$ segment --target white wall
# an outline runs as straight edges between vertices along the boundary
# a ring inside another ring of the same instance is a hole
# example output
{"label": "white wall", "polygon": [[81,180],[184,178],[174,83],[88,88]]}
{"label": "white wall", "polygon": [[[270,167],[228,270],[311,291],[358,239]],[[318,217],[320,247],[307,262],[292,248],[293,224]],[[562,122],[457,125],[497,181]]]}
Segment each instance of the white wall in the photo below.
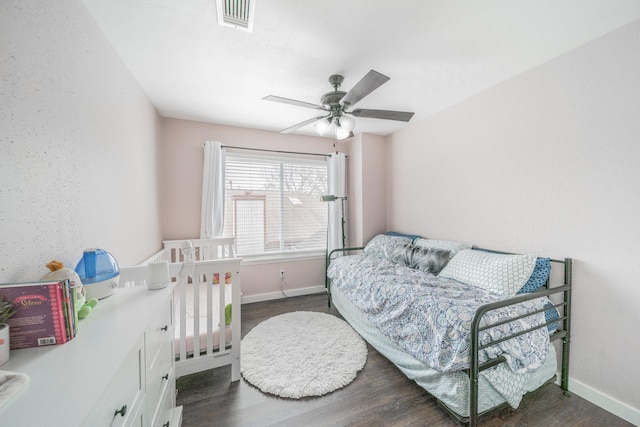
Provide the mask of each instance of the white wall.
{"label": "white wall", "polygon": [[44,264],[56,257],[73,269],[87,247],[98,247],[111,251],[121,265],[135,264],[158,249],[161,241],[156,178],[156,141],[159,129],[159,117],[121,61],[116,55],[79,0],[41,1],[2,0],[0,7],[0,282],[37,279],[47,272]]}
{"label": "white wall", "polygon": [[573,337],[570,368],[573,384],[611,399],[610,403],[636,423],[640,422],[640,373],[636,368],[640,346],[637,329],[640,322],[639,250],[640,228],[640,22],[636,22],[457,105],[431,118],[413,125],[389,137],[388,228],[409,231],[432,237],[467,241],[483,247],[574,259]]}

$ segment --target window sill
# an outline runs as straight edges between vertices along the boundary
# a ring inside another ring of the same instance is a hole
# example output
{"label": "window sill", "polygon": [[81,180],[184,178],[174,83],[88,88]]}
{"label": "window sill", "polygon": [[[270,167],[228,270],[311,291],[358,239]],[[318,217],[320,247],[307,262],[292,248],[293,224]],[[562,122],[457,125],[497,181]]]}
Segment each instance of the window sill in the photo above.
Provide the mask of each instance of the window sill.
{"label": "window sill", "polygon": [[255,255],[243,256],[243,265],[255,265],[277,263],[291,261],[302,261],[324,259],[326,258],[326,252],[322,251],[310,251],[308,252],[303,252],[281,253],[265,255]]}

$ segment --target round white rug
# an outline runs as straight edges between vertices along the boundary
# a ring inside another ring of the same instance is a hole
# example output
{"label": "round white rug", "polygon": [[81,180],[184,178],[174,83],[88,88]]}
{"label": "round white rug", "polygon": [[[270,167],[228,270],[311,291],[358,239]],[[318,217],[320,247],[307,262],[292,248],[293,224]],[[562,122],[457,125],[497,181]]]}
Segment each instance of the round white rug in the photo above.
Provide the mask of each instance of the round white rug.
{"label": "round white rug", "polygon": [[301,311],[279,315],[262,322],[255,327],[241,340],[241,373],[246,380],[264,392],[283,397],[296,399],[308,396],[320,396],[345,386],[355,379],[357,372],[363,368],[366,362],[367,350],[364,340],[344,321],[329,314]]}

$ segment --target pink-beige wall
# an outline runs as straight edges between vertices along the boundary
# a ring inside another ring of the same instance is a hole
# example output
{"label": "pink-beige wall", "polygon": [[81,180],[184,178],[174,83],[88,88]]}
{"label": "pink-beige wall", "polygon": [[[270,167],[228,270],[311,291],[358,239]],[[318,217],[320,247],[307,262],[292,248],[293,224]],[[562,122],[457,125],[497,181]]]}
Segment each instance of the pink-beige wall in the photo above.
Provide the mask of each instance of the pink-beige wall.
{"label": "pink-beige wall", "polygon": [[636,368],[640,351],[637,328],[640,323],[640,264],[638,260],[640,231],[640,22],[636,22],[469,99],[424,121],[416,123],[389,137],[388,226],[432,237],[466,241],[484,247],[563,258],[574,257],[573,334],[571,356],[571,387],[636,422],[640,423],[640,374]]}
{"label": "pink-beige wall", "polygon": [[363,152],[362,134],[356,134],[349,142],[347,156],[347,204],[346,233],[347,237],[346,242],[346,247],[358,247],[363,245],[363,230],[362,225],[364,220],[363,203]]}
{"label": "pink-beige wall", "polygon": [[363,246],[375,235],[386,231],[387,214],[386,205],[386,181],[387,145],[384,136],[366,134],[359,134],[349,141],[349,158],[348,162],[349,186],[348,190],[349,200],[349,222],[348,233],[349,237],[347,245],[352,247]]}
{"label": "pink-beige wall", "polygon": [[[161,146],[162,158],[160,162],[161,211],[164,239],[199,238],[200,225],[203,155],[202,145],[205,140],[214,140],[230,146],[322,154],[345,150],[347,143],[339,142],[334,148],[334,141],[326,138],[288,134],[175,119],[166,118],[162,119],[162,142]],[[325,260],[323,255],[312,259],[254,262],[249,260],[243,267],[243,294],[246,302],[256,298],[271,298],[282,297],[281,288],[293,295],[306,292],[305,290],[319,290],[324,287],[324,276]],[[285,282],[281,283],[279,271],[285,269]]]}
{"label": "pink-beige wall", "polygon": [[161,240],[156,169],[156,150],[160,120],[155,110],[96,25],[81,2],[74,0],[38,1],[2,0],[0,7],[0,282],[37,280],[48,271],[44,265],[55,257],[73,269],[85,248],[98,247],[110,251],[121,265],[134,265],[161,247]]}
{"label": "pink-beige wall", "polygon": [[362,181],[363,185],[362,192],[363,209],[362,232],[363,244],[365,244],[377,234],[386,232],[387,218],[386,204],[387,198],[387,188],[386,184],[387,178],[386,170],[387,158],[387,145],[384,137],[377,135],[364,134],[362,137]]}

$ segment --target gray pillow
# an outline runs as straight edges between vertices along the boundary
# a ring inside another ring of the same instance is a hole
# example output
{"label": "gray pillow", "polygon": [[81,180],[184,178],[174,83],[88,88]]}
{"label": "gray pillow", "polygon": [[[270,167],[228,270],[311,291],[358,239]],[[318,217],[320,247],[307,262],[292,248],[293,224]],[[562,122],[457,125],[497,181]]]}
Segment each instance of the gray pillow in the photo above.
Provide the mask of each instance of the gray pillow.
{"label": "gray pillow", "polygon": [[394,263],[401,264],[406,266],[410,266],[412,258],[412,250],[414,246],[412,245],[411,241],[405,241],[395,246],[388,259]]}
{"label": "gray pillow", "polygon": [[391,254],[390,261],[412,268],[432,273],[434,275],[438,274],[447,263],[450,255],[450,251],[436,248],[427,248],[411,244],[411,242],[402,242],[396,246]]}
{"label": "gray pillow", "polygon": [[413,259],[413,268],[429,272],[436,275],[443,269],[450,259],[450,251],[442,249],[432,248],[426,248],[415,245],[412,251]]}
{"label": "gray pillow", "polygon": [[473,245],[469,243],[452,241],[422,238],[418,238],[413,241],[414,244],[418,246],[430,248],[441,249],[450,251],[450,260],[458,251],[465,249],[471,249]]}

